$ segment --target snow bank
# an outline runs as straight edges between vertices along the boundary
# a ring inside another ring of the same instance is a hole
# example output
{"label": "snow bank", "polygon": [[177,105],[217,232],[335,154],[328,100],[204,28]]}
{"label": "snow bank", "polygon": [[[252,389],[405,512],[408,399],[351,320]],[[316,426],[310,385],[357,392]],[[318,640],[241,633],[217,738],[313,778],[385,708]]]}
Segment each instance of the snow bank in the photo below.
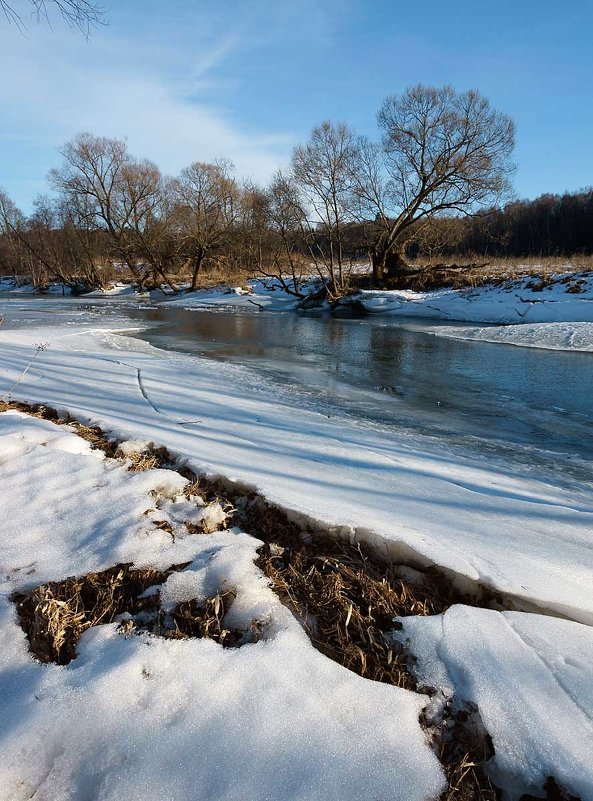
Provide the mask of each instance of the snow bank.
{"label": "snow bank", "polygon": [[478,327],[480,328],[446,326],[430,329],[430,333],[457,339],[482,341],[554,350],[575,351],[593,351],[593,322],[553,323],[516,324],[503,326]]}
{"label": "snow bank", "polygon": [[402,618],[403,632],[395,632],[398,639],[408,639],[418,660],[417,670],[420,681],[477,704],[483,722],[493,741],[495,752],[489,772],[496,784],[507,791],[510,798],[517,798],[524,792],[540,793],[547,776],[554,776],[559,783],[584,800],[593,798],[593,634],[591,627],[560,619],[516,612],[499,612],[454,605],[444,615],[431,618]]}
{"label": "snow bank", "polygon": [[[159,305],[185,308],[189,310],[210,307],[261,310],[283,311],[294,310],[298,304],[298,298],[285,292],[279,281],[274,279],[250,279],[244,287],[221,287],[193,292],[184,294],[172,300],[165,301]],[[316,279],[311,279],[304,287],[304,291],[310,291],[318,285]]]}
{"label": "snow bank", "polygon": [[148,293],[139,293],[132,285],[121,283],[116,283],[105,289],[98,289],[84,294],[84,298],[98,298],[121,297],[144,297]]}
{"label": "snow bank", "polygon": [[552,276],[549,283],[545,284],[535,277],[529,276],[519,280],[487,285],[476,288],[435,290],[426,292],[400,291],[362,291],[357,296],[368,313],[436,319],[491,323],[587,322],[593,322],[593,275],[589,273],[565,273]]}
{"label": "snow bank", "polygon": [[42,289],[33,286],[29,279],[20,277],[6,276],[0,277],[0,294],[28,295],[45,294],[64,296],[68,296],[72,294],[71,288],[60,282],[52,282]]}
{"label": "snow bank", "polygon": [[[316,652],[294,617],[280,603],[253,562],[259,542],[237,530],[174,538],[154,526],[150,511],[162,496],[175,498],[187,481],[171,471],[157,470],[131,474],[121,465],[98,456],[65,427],[13,413],[0,414],[0,517],[3,532],[0,541],[0,678],[2,759],[0,765],[0,800],[21,801],[35,797],[53,801],[135,801],[239,801],[264,798],[274,801],[356,800],[363,797],[418,801],[439,796],[444,778],[417,720],[425,699],[408,691],[362,679]],[[67,666],[41,665],[32,658],[9,596],[41,582],[103,568],[122,561],[157,567],[191,561],[187,570],[171,575],[163,589],[164,604],[209,595],[224,587],[236,587],[237,596],[228,625],[244,625],[257,618],[265,625],[265,640],[230,650],[208,640],[165,640],[144,633],[124,637],[113,623],[86,630],[79,644],[77,658]],[[154,510],[162,520],[170,506]]]}

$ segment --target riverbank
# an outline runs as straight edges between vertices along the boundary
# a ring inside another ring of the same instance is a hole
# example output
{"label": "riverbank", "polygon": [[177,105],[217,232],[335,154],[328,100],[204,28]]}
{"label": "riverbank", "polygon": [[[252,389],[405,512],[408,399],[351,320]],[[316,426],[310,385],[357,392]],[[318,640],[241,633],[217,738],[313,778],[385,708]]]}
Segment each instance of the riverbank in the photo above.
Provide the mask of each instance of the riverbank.
{"label": "riverbank", "polygon": [[[475,288],[434,290],[425,292],[365,290],[348,295],[333,305],[331,313],[358,316],[366,314],[379,317],[387,322],[403,319],[448,321],[487,324],[489,328],[445,327],[433,333],[464,339],[476,339],[507,344],[563,350],[593,351],[593,273],[554,273],[543,279],[536,276],[490,283]],[[247,308],[280,311],[295,311],[299,309],[299,300],[284,291],[277,281],[248,281],[249,293],[243,288],[222,288],[198,292],[163,301],[168,306],[189,309],[218,308]],[[331,311],[328,302],[318,304],[318,312]]]}
{"label": "riverbank", "polygon": [[[404,319],[472,323],[478,324],[475,328],[452,326],[430,331],[435,334],[455,338],[557,350],[593,351],[593,272],[570,271],[525,276],[521,278],[492,280],[476,287],[418,292],[407,290],[362,290],[348,294],[332,304],[323,300],[309,301],[320,289],[318,278],[309,278],[301,286],[302,298],[293,295],[276,279],[251,279],[242,286],[225,285],[172,296],[158,290],[139,294],[128,284],[115,284],[109,289],[95,291],[82,296],[91,300],[136,298],[149,300],[158,305],[189,310],[206,309],[301,312],[357,317],[367,315],[394,322]],[[0,293],[6,296],[25,297],[37,294],[30,284],[18,282],[11,278],[1,278]],[[71,290],[58,282],[47,287],[46,293],[53,296],[70,295]]]}
{"label": "riverbank", "polygon": [[[79,512],[71,477],[88,475],[79,463],[57,471],[56,459],[77,458],[101,473],[101,462],[65,441],[60,447],[13,416],[3,452],[2,518],[8,528],[23,533],[22,547],[8,541],[3,557],[9,581],[2,617],[8,643],[3,681],[13,682],[16,743],[29,742],[26,760],[11,745],[11,779],[25,776],[28,795],[55,782],[98,782],[106,799],[122,788],[151,786],[155,776],[146,761],[154,759],[178,798],[193,798],[183,777],[192,776],[192,786],[212,786],[212,755],[180,777],[173,766],[191,759],[197,736],[208,756],[212,722],[201,728],[187,693],[211,710],[226,745],[222,757],[216,737],[217,761],[232,780],[219,790],[219,797],[231,798],[235,781],[245,782],[245,760],[254,765],[253,784],[240,784],[242,797],[277,797],[275,778],[264,766],[281,759],[294,782],[288,798],[317,798],[320,786],[328,797],[357,798],[363,786],[402,800],[438,796],[442,775],[417,721],[426,697],[361,679],[318,654],[271,594],[263,607],[248,585],[254,580],[263,593],[266,583],[252,565],[256,545],[225,532],[223,563],[213,558],[212,544],[155,531],[135,500],[136,516],[115,533],[109,521],[117,518],[115,501],[101,501],[102,517],[84,505]],[[548,775],[583,798],[593,797],[588,755],[591,751],[592,577],[593,493],[575,480],[556,487],[532,470],[460,454],[425,438],[385,433],[290,406],[265,389],[245,382],[244,374],[231,366],[159,351],[115,331],[73,327],[0,332],[1,393],[18,380],[40,341],[47,344],[12,393],[66,411],[117,439],[165,446],[177,461],[200,475],[224,476],[226,485],[258,493],[312,528],[371,546],[385,558],[417,571],[435,565],[461,593],[487,588],[507,611],[455,605],[433,617],[403,619],[403,636],[418,659],[418,680],[477,705],[495,749],[488,771],[512,796],[542,788]],[[123,560],[157,569],[191,558],[195,563],[182,580],[184,597],[203,598],[209,580],[228,578],[248,593],[239,609],[244,621],[273,615],[275,635],[234,652],[206,640],[152,642],[151,634],[124,640],[113,625],[96,627],[82,636],[80,654],[69,667],[46,668],[32,663],[8,595],[46,581],[108,568]],[[175,748],[148,735],[162,715],[174,722]],[[117,724],[111,699],[123,680],[131,723]],[[85,686],[80,703],[102,710],[87,723],[66,700],[77,686]],[[84,767],[107,742],[114,744],[92,778]],[[112,486],[93,471],[92,481],[78,490],[94,500],[90,487]],[[16,658],[28,680],[12,679]],[[230,706],[225,695],[226,676],[235,688]],[[268,732],[264,740],[245,737],[251,729]],[[65,515],[60,500],[72,496],[72,512]],[[40,702],[30,701],[33,685],[42,690]],[[153,685],[144,677],[141,666],[159,681]],[[196,663],[202,665],[202,679],[194,679]],[[335,686],[345,687],[336,707]],[[70,759],[52,757],[65,748]],[[328,759],[341,773],[327,772]],[[339,723],[348,709],[346,729]]]}

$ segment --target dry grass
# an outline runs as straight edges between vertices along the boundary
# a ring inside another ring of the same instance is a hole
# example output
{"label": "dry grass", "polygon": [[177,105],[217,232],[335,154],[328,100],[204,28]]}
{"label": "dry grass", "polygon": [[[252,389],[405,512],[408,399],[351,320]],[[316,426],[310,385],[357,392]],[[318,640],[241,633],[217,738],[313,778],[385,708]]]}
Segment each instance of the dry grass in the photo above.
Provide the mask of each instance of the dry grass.
{"label": "dry grass", "polygon": [[85,630],[94,626],[113,622],[116,617],[126,612],[132,614],[140,612],[146,603],[138,597],[149,587],[163,583],[170,574],[184,566],[175,566],[166,571],[132,569],[130,565],[118,565],[105,571],[89,574],[78,578],[74,577],[41,585],[27,594],[15,594],[13,598],[22,626],[28,637],[31,650],[40,661],[66,665],[76,656],[76,644]]}
{"label": "dry grass", "polygon": [[428,733],[433,747],[443,767],[447,780],[447,789],[442,793],[440,801],[495,801],[500,798],[500,792],[490,781],[483,768],[484,763],[494,755],[492,741],[481,722],[477,706],[467,702],[458,707],[454,707],[454,699],[450,699],[436,722],[427,719],[424,713],[420,716],[420,722]]}
{"label": "dry grass", "polygon": [[[248,642],[253,642],[261,637],[262,625],[254,620],[247,631],[234,631],[225,627],[224,619],[236,596],[235,590],[229,589],[203,601],[192,600],[181,603],[166,612],[161,607],[158,586],[163,584],[171,573],[188,565],[176,565],[163,572],[150,569],[134,569],[129,565],[118,565],[105,571],[44,584],[25,594],[15,594],[12,599],[16,606],[20,621],[29,641],[30,649],[41,662],[66,665],[76,657],[76,646],[83,632],[94,626],[112,623],[121,616],[125,616],[118,629],[123,634],[146,632],[166,638],[183,639],[192,637],[212,639],[226,647],[237,647]],[[154,587],[155,591],[143,596],[146,590]]]}
{"label": "dry grass", "polygon": [[267,544],[261,549],[257,564],[271,580],[273,589],[300,619],[315,647],[327,656],[364,677],[416,690],[416,684],[407,666],[410,657],[388,640],[387,634],[395,628],[394,618],[398,616],[437,614],[449,605],[433,588],[414,586],[398,577],[393,567],[372,562],[360,547],[329,540],[295,548]]}

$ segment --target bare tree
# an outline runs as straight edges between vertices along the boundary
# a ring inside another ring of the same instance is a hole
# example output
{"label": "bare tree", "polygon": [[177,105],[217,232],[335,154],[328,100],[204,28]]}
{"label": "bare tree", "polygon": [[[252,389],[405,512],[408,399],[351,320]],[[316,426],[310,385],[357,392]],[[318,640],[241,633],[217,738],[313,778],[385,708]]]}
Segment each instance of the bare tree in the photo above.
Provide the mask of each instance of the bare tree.
{"label": "bare tree", "polygon": [[157,167],[149,161],[139,161],[129,154],[126,144],[120,140],[94,136],[84,132],[65,145],[61,152],[64,158],[62,166],[50,172],[50,182],[60,192],[66,204],[77,209],[84,209],[85,223],[105,233],[110,244],[111,258],[127,266],[141,288],[150,275],[157,284],[162,280],[172,285],[166,269],[175,258],[166,234],[165,218],[168,212],[167,188]]}
{"label": "bare tree", "polygon": [[23,245],[20,237],[24,224],[24,217],[4,190],[0,189],[0,267],[3,273],[12,273],[15,277],[27,271],[28,267]]}
{"label": "bare tree", "polygon": [[238,219],[239,211],[239,189],[232,173],[232,164],[227,161],[219,161],[211,164],[196,162],[182,171],[180,176],[173,184],[182,223],[182,235],[184,239],[184,249],[191,266],[192,273],[191,290],[195,291],[198,287],[201,271],[205,263],[215,257],[229,242],[232,230]]}
{"label": "bare tree", "polygon": [[488,101],[475,90],[457,94],[452,87],[435,88],[420,85],[407,89],[401,96],[387,96],[379,111],[378,121],[382,134],[381,146],[360,140],[355,177],[355,191],[360,203],[360,211],[375,219],[376,233],[371,253],[374,279],[378,282],[390,281],[409,271],[404,256],[406,238],[412,228],[436,215],[448,212],[471,214],[484,207],[497,204],[509,189],[513,166],[510,160],[514,145],[514,124],[508,116],[492,109]]}
{"label": "bare tree", "polygon": [[45,19],[49,24],[52,10],[56,12],[72,27],[79,29],[87,37],[92,27],[104,23],[105,12],[99,4],[93,0],[9,0],[0,0],[0,9],[8,22],[14,24],[21,29],[25,27],[25,22],[23,18],[24,11],[19,8],[23,5],[28,7],[30,15],[38,21]]}
{"label": "bare tree", "polygon": [[302,205],[298,186],[293,178],[279,171],[272,180],[267,193],[267,209],[268,225],[271,229],[271,238],[269,250],[269,265],[265,268],[261,266],[260,271],[265,277],[277,279],[286,292],[297,297],[303,297],[302,283],[305,272],[305,261],[303,253],[305,243],[302,234],[306,227],[307,215]]}
{"label": "bare tree", "polygon": [[302,223],[308,248],[318,273],[326,285],[329,293],[335,297],[344,289],[349,264],[344,255],[343,239],[344,225],[354,218],[352,186],[353,164],[357,150],[357,141],[355,135],[344,123],[334,124],[327,121],[313,130],[308,142],[294,148],[291,165],[292,177],[301,194],[300,206],[307,213]]}

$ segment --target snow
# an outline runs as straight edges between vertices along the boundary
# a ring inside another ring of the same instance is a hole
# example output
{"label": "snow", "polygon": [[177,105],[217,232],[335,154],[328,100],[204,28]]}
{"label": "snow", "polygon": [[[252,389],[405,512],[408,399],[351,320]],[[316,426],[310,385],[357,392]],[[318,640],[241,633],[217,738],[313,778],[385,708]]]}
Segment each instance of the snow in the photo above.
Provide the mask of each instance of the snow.
{"label": "snow", "polygon": [[[290,311],[295,309],[298,304],[298,298],[285,292],[278,280],[272,279],[252,279],[247,282],[245,287],[233,287],[223,286],[184,294],[174,299],[165,301],[161,305],[192,310],[203,308],[226,308],[277,311]],[[317,279],[309,279],[303,286],[304,292],[311,291],[318,286]]]}
{"label": "snow", "polygon": [[[12,412],[0,414],[0,516],[4,535],[0,540],[0,677],[2,760],[0,767],[0,798],[7,801],[42,798],[52,801],[94,799],[105,801],[201,801],[266,798],[275,801],[327,799],[389,798],[414,801],[438,796],[444,783],[440,767],[417,721],[424,699],[410,691],[364,680],[321,655],[313,648],[297,621],[278,600],[253,562],[260,542],[236,530],[173,538],[151,524],[149,512],[160,496],[176,498],[187,482],[175,472],[158,470],[130,474],[122,464],[100,457],[67,428]],[[164,605],[206,596],[234,586],[238,597],[228,616],[228,626],[246,626],[255,618],[265,624],[263,641],[228,650],[210,640],[165,640],[145,634],[122,636],[115,623],[86,630],[79,644],[77,658],[66,667],[36,663],[31,657],[9,595],[48,580],[105,568],[122,561],[157,567],[191,561],[187,570],[171,575],[163,589]]]}
{"label": "snow", "polygon": [[[82,799],[318,799],[392,798],[412,801],[439,797],[443,777],[417,721],[426,696],[363,680],[315,652],[296,620],[280,603],[253,562],[259,542],[238,530],[220,531],[225,509],[184,497],[185,479],[167,469],[134,473],[90,448],[68,428],[12,412],[0,415],[0,518],[5,536],[0,539],[0,686],[3,759],[0,768],[0,801]],[[258,491],[293,514],[370,544],[386,555],[416,567],[436,565],[462,587],[489,586],[522,611],[504,612],[455,605],[439,617],[402,619],[404,637],[416,656],[419,680],[444,694],[475,703],[496,748],[490,774],[513,801],[525,791],[538,793],[549,774],[585,801],[593,798],[593,592],[593,489],[575,478],[540,475],[537,469],[465,453],[420,434],[396,433],[298,408],[236,366],[160,351],[119,331],[72,326],[0,331],[0,396],[19,379],[12,395],[65,410],[116,435],[126,458],[160,444],[193,469]],[[171,575],[161,591],[165,606],[235,587],[237,594],[227,624],[241,629],[257,619],[263,626],[264,640],[232,650],[206,640],[169,641],[142,634],[124,638],[113,624],[85,632],[76,658],[67,668],[34,663],[8,597],[43,581],[110,567],[120,561],[159,568],[190,561],[189,568]],[[557,287],[545,295],[549,306],[526,303],[536,316],[560,311],[558,321],[485,327],[444,326],[441,333],[535,346],[589,348],[588,293],[568,293]],[[495,317],[514,311],[509,292],[489,287],[476,295],[452,295],[440,311],[474,314]],[[212,306],[248,302],[249,295],[213,293]],[[415,295],[403,300],[383,296],[380,304],[427,305]],[[50,343],[22,377],[38,342]],[[269,308],[290,307],[270,292]],[[190,534],[186,522],[202,527],[208,534]],[[156,524],[169,523],[174,538]]]}
{"label": "snow", "polygon": [[452,573],[461,584],[484,583],[529,604],[552,610],[584,623],[593,623],[593,496],[590,487],[574,481],[562,487],[528,470],[452,450],[421,435],[393,433],[297,408],[261,385],[250,382],[243,369],[164,352],[119,334],[71,328],[65,333],[52,329],[0,332],[0,393],[18,378],[37,341],[52,341],[14,391],[20,396],[65,409],[114,431],[122,439],[147,440],[163,444],[199,472],[223,476],[256,488],[270,500],[309,518],[369,541],[392,556],[420,565],[437,564]]}
{"label": "snow", "polygon": [[140,293],[131,285],[123,283],[116,283],[104,289],[98,289],[84,294],[84,297],[89,299],[96,298],[123,297],[142,297],[146,295],[146,293]]}
{"label": "snow", "polygon": [[[371,290],[360,292],[358,297],[368,312],[409,317],[503,324],[558,322],[593,322],[593,273],[561,273],[551,277],[549,283],[539,290],[540,281],[531,275],[520,280],[489,284],[477,288],[445,289],[423,292],[404,290],[383,291]],[[578,292],[570,290],[578,286]]]}
{"label": "snow", "polygon": [[402,618],[403,631],[394,633],[397,639],[409,640],[418,662],[416,669],[421,682],[476,703],[483,723],[492,738],[495,752],[489,768],[492,779],[513,798],[525,792],[538,792],[548,776],[554,776],[558,782],[582,799],[593,799],[593,681],[593,629],[574,622],[518,612],[501,612],[454,605],[444,615],[431,618]]}
{"label": "snow", "polygon": [[22,277],[4,276],[0,276],[0,294],[23,295],[35,295],[41,292],[44,294],[64,296],[71,295],[72,289],[61,282],[51,282],[41,290],[33,285],[28,278]]}
{"label": "snow", "polygon": [[554,350],[575,351],[593,351],[593,322],[576,322],[572,323],[550,322],[549,323],[517,324],[502,326],[474,327],[466,327],[445,326],[429,329],[432,334],[458,339],[481,341]]}

